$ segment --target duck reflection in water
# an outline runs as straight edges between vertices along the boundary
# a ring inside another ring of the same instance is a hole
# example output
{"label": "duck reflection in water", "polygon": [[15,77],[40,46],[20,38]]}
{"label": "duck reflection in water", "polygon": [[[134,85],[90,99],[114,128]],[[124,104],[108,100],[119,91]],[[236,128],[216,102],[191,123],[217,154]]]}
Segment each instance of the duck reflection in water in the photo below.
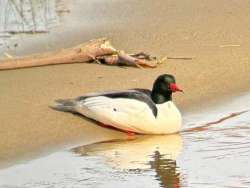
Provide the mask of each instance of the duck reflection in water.
{"label": "duck reflection in water", "polygon": [[178,167],[176,161],[177,160],[168,159],[158,151],[155,151],[154,156],[153,155],[154,160],[152,161],[150,161],[151,169],[154,169],[156,173],[156,179],[159,180],[161,186],[163,187],[167,187],[179,188],[180,186],[180,174],[178,171]]}
{"label": "duck reflection in water", "polygon": [[181,174],[177,164],[176,159],[182,148],[182,138],[180,134],[176,134],[172,135],[150,136],[139,136],[132,140],[114,141],[105,142],[92,144],[90,145],[78,147],[73,149],[73,152],[77,153],[83,156],[100,156],[104,158],[106,163],[111,167],[118,170],[126,171],[130,173],[139,173],[143,174],[145,172],[151,171],[155,173],[155,179],[158,180],[161,187],[180,187],[180,179]]}

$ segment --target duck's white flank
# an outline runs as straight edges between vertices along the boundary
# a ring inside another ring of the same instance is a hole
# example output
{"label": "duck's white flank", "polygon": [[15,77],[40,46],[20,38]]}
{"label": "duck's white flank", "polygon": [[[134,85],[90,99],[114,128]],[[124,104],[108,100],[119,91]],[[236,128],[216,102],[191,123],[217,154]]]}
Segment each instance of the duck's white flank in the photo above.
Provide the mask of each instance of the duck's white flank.
{"label": "duck's white flank", "polygon": [[115,99],[103,96],[97,96],[95,97],[90,97],[83,100],[77,102],[75,109],[78,113],[102,123],[108,125],[115,127],[122,130],[145,134],[169,134],[178,132],[180,130],[182,121],[180,112],[172,101],[170,101],[160,104],[156,104],[158,111],[156,118],[147,104],[141,101],[135,99],[117,98]]}

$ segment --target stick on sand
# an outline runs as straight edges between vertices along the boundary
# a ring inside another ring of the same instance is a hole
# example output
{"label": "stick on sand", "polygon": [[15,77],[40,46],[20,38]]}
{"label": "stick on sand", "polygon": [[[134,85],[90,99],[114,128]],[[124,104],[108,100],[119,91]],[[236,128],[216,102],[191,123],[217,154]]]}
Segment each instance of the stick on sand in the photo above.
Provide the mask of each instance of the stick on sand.
{"label": "stick on sand", "polygon": [[74,47],[60,50],[60,51],[45,53],[23,57],[15,58],[9,58],[0,62],[0,70],[6,70],[23,68],[43,66],[52,65],[65,64],[80,63],[93,62],[97,62],[102,64],[113,65],[122,65],[138,67],[148,67],[153,68],[157,66],[160,62],[156,58],[149,55],[143,52],[135,54],[127,54],[124,52],[116,50],[110,43],[107,39],[99,39],[93,40],[79,45]]}

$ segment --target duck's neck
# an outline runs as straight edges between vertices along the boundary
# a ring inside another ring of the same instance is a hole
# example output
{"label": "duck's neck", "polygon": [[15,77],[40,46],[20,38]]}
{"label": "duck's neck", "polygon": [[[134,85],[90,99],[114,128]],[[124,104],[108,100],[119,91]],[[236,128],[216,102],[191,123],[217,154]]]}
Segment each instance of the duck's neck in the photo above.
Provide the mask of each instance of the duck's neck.
{"label": "duck's neck", "polygon": [[154,103],[159,104],[161,104],[172,100],[172,92],[170,91],[164,92],[164,95],[163,93],[153,89],[151,95],[151,97],[154,102]]}

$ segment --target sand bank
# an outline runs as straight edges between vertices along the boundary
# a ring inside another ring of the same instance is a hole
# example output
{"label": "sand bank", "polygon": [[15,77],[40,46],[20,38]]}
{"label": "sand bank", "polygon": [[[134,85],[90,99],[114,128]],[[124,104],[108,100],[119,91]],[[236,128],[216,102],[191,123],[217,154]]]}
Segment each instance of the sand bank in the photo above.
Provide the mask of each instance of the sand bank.
{"label": "sand bank", "polygon": [[191,110],[202,110],[205,106],[214,104],[243,92],[249,91],[250,87],[250,35],[249,30],[250,26],[248,13],[250,7],[248,2],[242,1],[216,1],[202,2],[197,0],[191,1],[158,1],[153,3],[149,1],[77,1],[69,6],[71,13],[63,18],[62,26],[56,28],[48,35],[40,35],[33,37],[27,37],[21,40],[18,50],[8,52],[18,55],[22,55],[67,47],[94,38],[105,36],[110,38],[116,47],[132,52],[140,50],[151,52],[158,56],[167,56],[177,57],[181,56],[194,57],[192,61],[178,60],[170,60],[165,64],[156,69],[144,69],[112,67],[90,64],[65,65],[0,72],[0,124],[0,162],[2,166],[14,159],[32,157],[37,154],[70,147],[74,145],[123,137],[123,134],[101,128],[76,116],[51,110],[48,106],[54,99],[72,97],[89,92],[140,87],[150,88],[155,78],[161,73],[171,73],[175,75],[178,83],[185,91],[185,95],[179,94],[175,95],[174,99],[184,114]]}

